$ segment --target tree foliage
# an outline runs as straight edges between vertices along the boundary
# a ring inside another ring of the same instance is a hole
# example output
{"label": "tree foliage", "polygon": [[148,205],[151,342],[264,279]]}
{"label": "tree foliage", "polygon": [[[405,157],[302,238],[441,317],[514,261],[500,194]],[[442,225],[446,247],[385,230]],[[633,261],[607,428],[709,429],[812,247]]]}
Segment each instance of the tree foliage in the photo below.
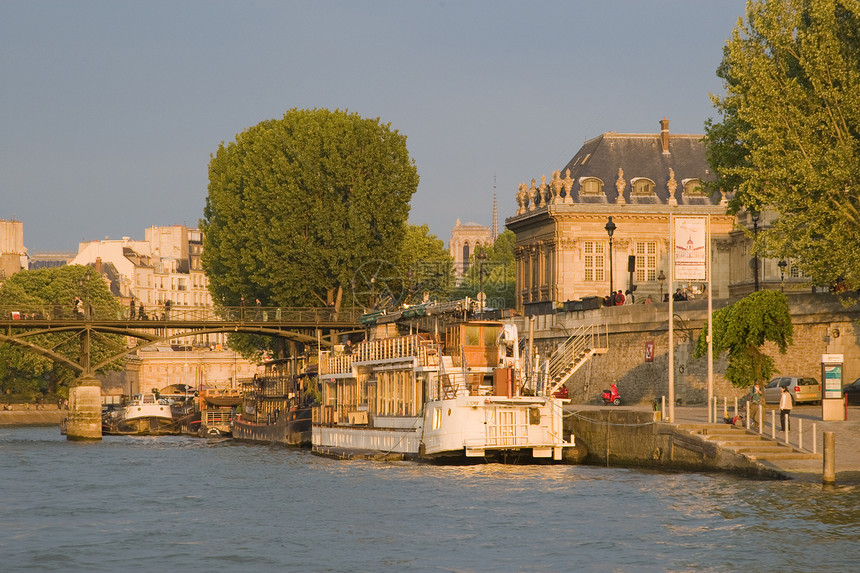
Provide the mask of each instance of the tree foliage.
{"label": "tree foliage", "polygon": [[849,286],[860,286],[860,4],[854,0],[753,0],[727,43],[717,75],[723,79],[727,94],[723,97],[711,96],[722,121],[706,123],[709,160],[718,176],[717,185],[724,192],[738,191],[731,203],[732,211],[774,209],[779,217],[772,227],[759,233],[756,249],[769,256],[790,257],[818,284],[832,284],[842,277]]}
{"label": "tree foliage", "polygon": [[[74,300],[77,295],[99,317],[122,317],[126,311],[113,296],[107,284],[90,267],[74,265],[61,267],[18,272],[0,284],[0,306],[17,310],[23,317],[70,318],[74,316]],[[24,395],[55,394],[60,386],[66,386],[78,376],[72,369],[45,356],[10,343],[0,343],[0,382],[4,391]],[[26,341],[51,350],[80,364],[80,338],[74,334],[63,333],[44,334],[27,337]],[[119,352],[123,345],[123,339],[115,335],[95,335],[92,340],[90,350],[91,362],[95,364]],[[116,363],[107,369],[117,370],[121,367]]]}
{"label": "tree foliage", "polygon": [[375,261],[397,261],[400,251],[412,196],[418,187],[418,174],[414,162],[407,153],[406,137],[377,120],[365,119],[345,111],[292,109],[280,119],[264,121],[237,135],[235,142],[220,145],[209,166],[209,191],[200,228],[205,232],[203,259],[214,301],[225,306],[237,306],[243,295],[249,302],[259,298],[264,306],[313,306],[343,303],[360,267]]}
{"label": "tree foliage", "polygon": [[[767,340],[775,343],[780,353],[784,354],[792,343],[793,327],[786,297],[782,292],[768,290],[755,292],[734,303],[715,312],[713,316],[713,355],[718,356],[723,352],[728,352],[728,364],[725,377],[736,387],[748,387],[754,383],[768,380],[775,371],[773,358],[761,351],[761,347]],[[694,356],[699,359],[707,354],[707,331],[705,327],[698,338]]]}
{"label": "tree foliage", "polygon": [[[458,296],[476,297],[482,286],[486,297],[487,308],[513,308],[515,304],[515,295],[516,272],[514,252],[516,236],[511,230],[506,230],[497,236],[495,242],[482,248],[486,257],[482,263],[478,256],[480,252],[477,248],[470,258],[470,264],[464,280],[458,292]],[[479,276],[483,268],[483,279]]]}
{"label": "tree foliage", "polygon": [[432,299],[447,300],[453,288],[453,277],[454,273],[453,258],[445,247],[444,242],[429,231],[427,224],[419,225],[406,225],[402,246],[397,264],[398,273],[402,282],[402,295],[400,299],[403,303],[415,304],[423,301],[425,293]]}

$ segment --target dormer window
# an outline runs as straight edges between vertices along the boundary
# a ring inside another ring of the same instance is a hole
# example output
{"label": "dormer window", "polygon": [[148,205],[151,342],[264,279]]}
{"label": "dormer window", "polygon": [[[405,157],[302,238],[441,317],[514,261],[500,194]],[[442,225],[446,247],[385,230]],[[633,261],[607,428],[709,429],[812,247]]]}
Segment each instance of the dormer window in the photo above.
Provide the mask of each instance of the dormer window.
{"label": "dormer window", "polygon": [[603,184],[601,180],[596,178],[587,178],[581,182],[581,186],[580,193],[583,195],[600,195],[602,192],[602,186]]}
{"label": "dormer window", "polygon": [[655,187],[655,185],[652,180],[645,178],[638,177],[631,179],[632,195],[639,196],[653,196]]}
{"label": "dormer window", "polygon": [[682,181],[683,189],[684,196],[692,196],[703,197],[707,196],[701,180],[696,178],[691,179],[685,179]]}

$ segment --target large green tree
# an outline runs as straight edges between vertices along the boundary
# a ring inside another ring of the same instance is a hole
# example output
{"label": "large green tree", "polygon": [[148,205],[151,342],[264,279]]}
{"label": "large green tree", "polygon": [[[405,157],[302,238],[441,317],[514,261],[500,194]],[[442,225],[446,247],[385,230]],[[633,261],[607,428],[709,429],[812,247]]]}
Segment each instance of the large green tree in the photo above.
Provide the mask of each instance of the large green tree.
{"label": "large green tree", "polygon": [[[768,341],[774,343],[780,353],[784,354],[792,343],[793,326],[786,296],[781,292],[768,290],[755,292],[734,303],[715,312],[713,316],[713,355],[718,356],[723,352],[728,352],[728,364],[725,377],[736,387],[748,387],[757,382],[765,382],[775,373],[774,359],[762,351],[761,347]],[[699,359],[707,354],[707,328],[702,329],[693,355]]]}
{"label": "large green tree", "polygon": [[[18,272],[0,284],[0,307],[18,312],[24,321],[30,317],[69,318],[75,317],[74,304],[75,297],[79,297],[96,318],[124,318],[127,312],[112,295],[108,286],[91,267],[77,265]],[[2,391],[32,398],[40,394],[60,394],[77,375],[72,369],[38,353],[10,343],[0,343],[0,387]],[[55,352],[80,364],[80,340],[76,333],[63,332],[54,334],[44,334],[27,337],[27,341]],[[124,340],[120,336],[95,334],[90,349],[91,362],[95,364],[121,351]],[[119,370],[120,364],[113,364],[106,369]]]}
{"label": "large green tree", "polygon": [[[225,306],[237,306],[242,296],[249,301],[259,298],[264,306],[311,306],[347,303],[343,296],[352,286],[359,269],[376,261],[398,261],[412,197],[419,181],[416,165],[407,152],[406,137],[378,119],[367,119],[346,111],[292,109],[280,119],[264,121],[237,135],[234,142],[220,145],[209,166],[209,188],[201,227],[205,234],[203,260],[214,301]],[[357,300],[357,304],[366,305],[369,300]]]}
{"label": "large green tree", "polygon": [[769,256],[790,257],[818,284],[831,284],[841,278],[854,287],[860,286],[860,4],[855,0],[753,0],[748,3],[746,17],[739,22],[725,48],[723,61],[717,72],[724,81],[726,96],[712,98],[721,118],[705,124],[710,163],[718,175],[717,184],[723,192],[737,191],[731,205],[732,211],[774,209],[779,217],[772,227],[759,233],[756,249]]}

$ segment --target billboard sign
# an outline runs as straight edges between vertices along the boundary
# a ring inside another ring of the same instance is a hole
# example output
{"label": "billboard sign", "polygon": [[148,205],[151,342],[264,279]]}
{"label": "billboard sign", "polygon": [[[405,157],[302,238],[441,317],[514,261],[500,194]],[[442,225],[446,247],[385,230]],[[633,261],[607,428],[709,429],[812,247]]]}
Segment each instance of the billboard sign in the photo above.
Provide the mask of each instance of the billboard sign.
{"label": "billboard sign", "polygon": [[708,250],[708,230],[707,219],[700,217],[673,217],[674,230],[674,278],[678,280],[707,281]]}

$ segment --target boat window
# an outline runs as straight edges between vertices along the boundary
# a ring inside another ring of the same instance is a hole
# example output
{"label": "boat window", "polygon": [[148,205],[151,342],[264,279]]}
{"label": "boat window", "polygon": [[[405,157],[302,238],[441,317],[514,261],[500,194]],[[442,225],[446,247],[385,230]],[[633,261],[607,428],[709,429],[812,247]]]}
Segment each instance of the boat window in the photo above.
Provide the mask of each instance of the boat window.
{"label": "boat window", "polygon": [[484,346],[492,347],[496,345],[501,327],[499,326],[484,326]]}
{"label": "boat window", "polygon": [[433,429],[437,430],[441,428],[442,413],[440,408],[434,408],[433,417]]}
{"label": "boat window", "polygon": [[481,346],[481,337],[480,326],[474,325],[468,325],[464,327],[464,346]]}

